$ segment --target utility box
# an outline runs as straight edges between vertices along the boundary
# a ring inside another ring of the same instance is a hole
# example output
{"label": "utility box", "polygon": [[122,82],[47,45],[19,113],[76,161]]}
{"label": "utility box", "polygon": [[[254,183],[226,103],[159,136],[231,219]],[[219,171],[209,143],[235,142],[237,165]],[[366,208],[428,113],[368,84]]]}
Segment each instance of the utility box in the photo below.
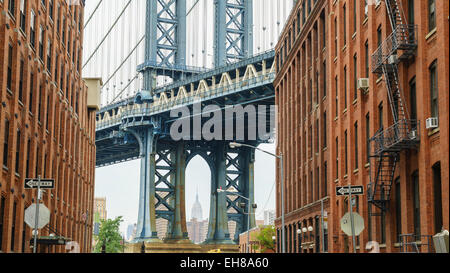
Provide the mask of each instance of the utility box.
{"label": "utility box", "polygon": [[449,253],[449,232],[446,230],[443,231],[433,236],[433,240],[435,248],[436,253]]}
{"label": "utility box", "polygon": [[85,78],[84,81],[85,81],[88,88],[87,105],[88,108],[92,110],[98,111],[100,109],[101,101],[101,90],[103,83],[101,78]]}

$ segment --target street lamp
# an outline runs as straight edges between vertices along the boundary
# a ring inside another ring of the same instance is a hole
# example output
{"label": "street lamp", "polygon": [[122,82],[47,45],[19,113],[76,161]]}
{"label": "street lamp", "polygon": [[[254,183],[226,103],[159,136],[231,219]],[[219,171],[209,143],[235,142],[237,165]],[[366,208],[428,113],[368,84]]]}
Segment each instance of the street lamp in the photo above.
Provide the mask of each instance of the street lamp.
{"label": "street lamp", "polygon": [[236,190],[232,191],[227,191],[220,188],[216,190],[218,191],[216,192],[223,192],[227,193],[231,195],[235,195],[242,198],[247,200],[248,202],[248,210],[247,229],[247,253],[250,253],[249,248],[250,242],[249,237],[250,239],[250,221],[251,209],[254,208],[255,208],[256,210],[257,206],[256,204],[250,204],[251,200],[248,198],[237,193]]}
{"label": "street lamp", "polygon": [[277,155],[264,150],[252,145],[240,143],[232,142],[229,145],[231,149],[242,147],[249,147],[260,151],[277,158],[280,159],[281,167],[280,165],[281,185],[281,209],[282,213],[281,217],[282,223],[282,232],[281,230],[282,236],[281,244],[282,248],[282,253],[285,253],[285,231],[284,227],[285,223],[284,210],[284,180],[283,175],[284,177],[283,170],[283,154]]}

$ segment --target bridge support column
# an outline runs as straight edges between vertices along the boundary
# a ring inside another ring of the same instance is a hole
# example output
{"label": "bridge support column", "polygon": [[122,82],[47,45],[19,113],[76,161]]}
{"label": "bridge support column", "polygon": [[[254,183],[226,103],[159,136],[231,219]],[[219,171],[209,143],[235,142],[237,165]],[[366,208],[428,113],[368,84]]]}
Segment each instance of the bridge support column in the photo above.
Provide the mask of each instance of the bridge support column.
{"label": "bridge support column", "polygon": [[211,202],[210,211],[209,228],[207,238],[204,244],[233,244],[232,239],[231,241],[228,226],[227,203],[227,198],[226,193],[217,193],[218,188],[226,189],[226,157],[227,147],[225,142],[219,142],[214,151],[215,157],[215,171],[212,175],[211,188]]}
{"label": "bridge support column", "polygon": [[155,147],[156,137],[154,134],[152,129],[146,129],[139,132],[129,129],[125,130],[135,136],[139,143],[140,147],[141,162],[140,177],[140,185],[139,210],[137,224],[136,236],[135,240],[138,242],[147,241],[158,241],[156,229],[155,208],[155,185],[154,181],[155,177]]}
{"label": "bridge support column", "polygon": [[243,180],[244,192],[245,196],[250,199],[250,202],[247,202],[247,213],[248,213],[250,208],[251,214],[247,214],[246,215],[243,230],[247,230],[247,222],[250,221],[249,225],[250,229],[254,228],[256,226],[255,217],[255,209],[251,208],[252,204],[256,203],[255,202],[254,197],[254,170],[255,154],[255,150],[248,148],[243,151],[243,156],[244,160],[242,168],[244,172]]}
{"label": "bridge support column", "polygon": [[175,163],[175,170],[173,175],[171,175],[171,182],[175,188],[174,197],[171,202],[174,208],[174,212],[171,223],[169,225],[169,229],[167,233],[166,241],[170,243],[181,242],[183,243],[190,242],[188,236],[186,223],[185,202],[185,180],[186,160],[186,156],[185,147],[183,142],[176,143],[176,148],[171,154],[171,158]]}

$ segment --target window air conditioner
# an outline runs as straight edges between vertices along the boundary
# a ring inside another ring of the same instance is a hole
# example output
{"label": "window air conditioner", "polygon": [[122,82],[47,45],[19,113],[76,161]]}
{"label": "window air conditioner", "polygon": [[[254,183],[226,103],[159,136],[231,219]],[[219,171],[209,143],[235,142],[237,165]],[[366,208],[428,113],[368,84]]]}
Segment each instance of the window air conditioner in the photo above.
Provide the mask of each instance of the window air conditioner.
{"label": "window air conditioner", "polygon": [[397,55],[391,55],[390,57],[389,55],[388,62],[388,63],[392,65],[392,64],[396,64],[397,62]]}
{"label": "window air conditioner", "polygon": [[357,82],[357,86],[358,90],[363,90],[365,95],[369,89],[369,79],[367,78],[359,78]]}
{"label": "window air conditioner", "polygon": [[438,118],[436,117],[432,117],[434,118],[428,118],[426,121],[426,129],[433,129],[438,127]]}

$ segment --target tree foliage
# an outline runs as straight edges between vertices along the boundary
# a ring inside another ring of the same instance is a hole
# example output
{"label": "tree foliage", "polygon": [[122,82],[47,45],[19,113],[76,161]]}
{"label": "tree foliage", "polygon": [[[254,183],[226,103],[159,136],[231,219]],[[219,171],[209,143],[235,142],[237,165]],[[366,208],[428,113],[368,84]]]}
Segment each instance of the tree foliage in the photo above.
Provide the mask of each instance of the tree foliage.
{"label": "tree foliage", "polygon": [[259,242],[262,249],[261,250],[262,252],[266,252],[267,250],[271,250],[275,251],[275,245],[274,241],[272,237],[275,236],[275,230],[274,226],[266,226],[266,227],[262,229],[256,237],[257,241]]}
{"label": "tree foliage", "polygon": [[101,253],[103,245],[105,245],[105,253],[117,253],[122,252],[123,247],[121,244],[122,237],[119,230],[120,224],[123,221],[122,216],[120,216],[113,220],[109,219],[105,220],[100,220],[100,225],[99,234],[95,236],[96,244],[94,250],[95,253]]}

